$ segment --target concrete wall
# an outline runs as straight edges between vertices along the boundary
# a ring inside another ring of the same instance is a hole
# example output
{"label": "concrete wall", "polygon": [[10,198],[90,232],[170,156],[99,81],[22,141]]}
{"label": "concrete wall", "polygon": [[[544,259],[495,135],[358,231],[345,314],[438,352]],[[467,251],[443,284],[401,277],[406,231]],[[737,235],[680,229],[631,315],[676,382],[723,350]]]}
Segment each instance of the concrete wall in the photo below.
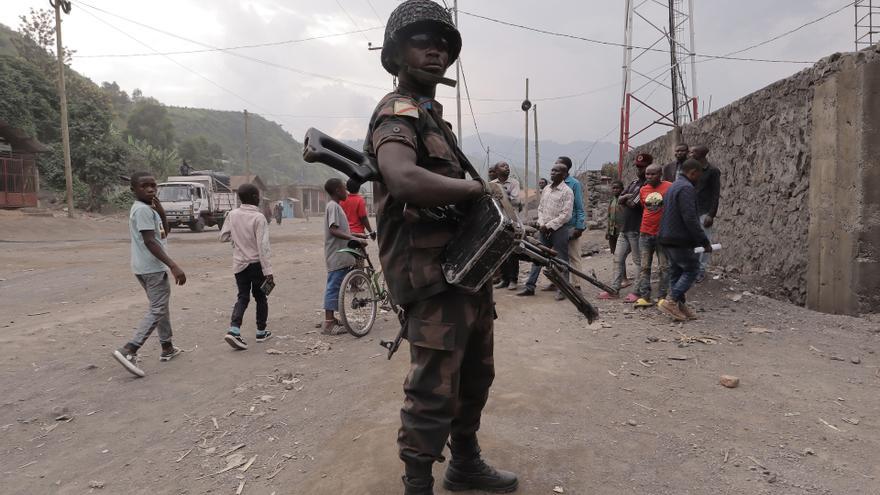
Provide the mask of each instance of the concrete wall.
{"label": "concrete wall", "polygon": [[[715,235],[725,248],[713,256],[713,262],[753,283],[757,291],[825,311],[837,313],[880,312],[880,84],[880,47],[855,54],[833,55],[791,77],[771,85],[682,128],[683,140],[691,145],[705,144],[711,148],[709,160],[722,171],[722,194]],[[671,161],[676,137],[672,132],[640,147],[628,156],[626,175],[633,176],[632,160],[637,152],[650,152],[660,164]]]}

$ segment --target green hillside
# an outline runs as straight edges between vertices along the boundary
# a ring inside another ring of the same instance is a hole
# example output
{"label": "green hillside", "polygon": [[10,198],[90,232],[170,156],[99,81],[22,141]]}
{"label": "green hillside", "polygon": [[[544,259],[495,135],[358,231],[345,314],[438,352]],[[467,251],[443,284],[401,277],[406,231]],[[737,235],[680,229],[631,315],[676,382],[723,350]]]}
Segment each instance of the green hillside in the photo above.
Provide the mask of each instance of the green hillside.
{"label": "green hillside", "polygon": [[[115,82],[103,82],[99,85],[68,67],[66,71],[75,202],[78,208],[97,210],[111,206],[122,207],[131,201],[118,177],[139,170],[149,170],[161,180],[170,175],[176,175],[184,158],[194,169],[212,169],[238,176],[245,173],[244,113],[193,108],[168,107],[136,88],[123,89]],[[0,24],[0,119],[33,135],[50,148],[38,157],[44,192],[55,191],[57,198],[64,189],[63,163],[60,142],[60,124],[54,51],[54,20],[50,11],[44,9],[29,13],[29,22],[18,32]],[[269,185],[297,183],[304,184],[320,184],[337,174],[327,167],[305,164],[302,159],[302,145],[280,126],[257,115],[251,115],[249,120],[251,173],[257,174]]]}
{"label": "green hillside", "polygon": [[[318,184],[335,175],[330,169],[305,163],[302,158],[302,144],[297,141],[279,125],[254,114],[249,114],[249,123],[251,171],[270,184],[299,183]],[[219,167],[231,174],[245,174],[245,164],[244,116],[242,112],[222,111],[196,108],[166,107],[177,141],[181,142],[203,138],[209,143],[221,143],[223,159]]]}

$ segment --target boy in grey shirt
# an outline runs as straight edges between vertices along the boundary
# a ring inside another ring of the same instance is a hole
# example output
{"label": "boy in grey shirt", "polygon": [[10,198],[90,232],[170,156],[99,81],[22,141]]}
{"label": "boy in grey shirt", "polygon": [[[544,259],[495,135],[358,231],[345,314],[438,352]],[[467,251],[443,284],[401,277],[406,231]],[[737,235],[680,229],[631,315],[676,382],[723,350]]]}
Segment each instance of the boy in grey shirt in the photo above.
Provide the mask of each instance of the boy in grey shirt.
{"label": "boy in grey shirt", "polygon": [[136,198],[130,211],[129,225],[131,240],[131,268],[137,279],[146,292],[149,303],[149,309],[139,324],[132,340],[119,349],[113,352],[113,356],[131,373],[141,378],[146,375],[138,365],[137,352],[154,330],[158,328],[162,350],[159,361],[166,362],[183,352],[172,344],[172,333],[169,308],[170,288],[166,266],[170,269],[177,285],[183,285],[186,281],[186,273],[166,254],[166,242],[168,226],[163,207],[156,195],[158,190],[155,178],[149,172],[137,172],[130,177],[131,188]]}
{"label": "boy in grey shirt", "polygon": [[349,241],[355,240],[363,246],[367,245],[366,236],[362,234],[351,234],[346,214],[338,202],[346,199],[348,194],[344,184],[339,178],[329,179],[325,184],[325,190],[332,200],[327,203],[326,207],[324,227],[324,236],[325,258],[328,274],[324,300],[325,319],[322,329],[322,334],[332,334],[339,323],[335,316],[335,312],[338,308],[338,300],[339,292],[343,279],[355,263],[355,259],[350,254],[337,252],[349,246]]}

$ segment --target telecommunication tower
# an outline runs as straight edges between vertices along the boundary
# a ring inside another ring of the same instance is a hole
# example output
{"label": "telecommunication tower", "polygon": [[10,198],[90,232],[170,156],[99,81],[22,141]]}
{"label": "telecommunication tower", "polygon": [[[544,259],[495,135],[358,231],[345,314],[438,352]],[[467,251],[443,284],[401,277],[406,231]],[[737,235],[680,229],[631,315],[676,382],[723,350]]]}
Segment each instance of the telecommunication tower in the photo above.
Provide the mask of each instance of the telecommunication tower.
{"label": "telecommunication tower", "polygon": [[856,51],[872,46],[880,41],[880,0],[856,0],[854,4],[855,8],[855,47]]}
{"label": "telecommunication tower", "polygon": [[[620,124],[620,141],[619,172],[621,176],[625,155],[631,148],[631,140],[655,125],[661,125],[677,128],[698,118],[697,89],[694,43],[694,0],[625,0],[624,46],[623,59],[623,85]],[[634,105],[639,105],[652,112],[652,118],[641,120],[641,128],[632,133]],[[654,99],[650,98],[661,89],[660,95]]]}

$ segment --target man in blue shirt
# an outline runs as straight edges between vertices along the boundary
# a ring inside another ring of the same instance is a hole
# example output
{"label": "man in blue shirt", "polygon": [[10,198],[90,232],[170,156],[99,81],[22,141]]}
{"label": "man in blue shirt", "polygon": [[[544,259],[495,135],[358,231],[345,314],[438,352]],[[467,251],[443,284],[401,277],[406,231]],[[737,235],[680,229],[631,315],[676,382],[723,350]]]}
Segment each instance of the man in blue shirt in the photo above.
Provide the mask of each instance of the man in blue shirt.
{"label": "man in blue shirt", "polygon": [[[572,160],[568,157],[562,156],[557,159],[556,164],[562,164],[566,166],[567,172],[564,182],[572,191],[574,195],[574,202],[572,216],[567,225],[570,227],[571,233],[568,252],[569,254],[569,263],[571,267],[579,271],[583,271],[581,260],[581,241],[582,235],[586,228],[586,217],[584,205],[584,192],[581,183],[574,177],[570,175],[572,164]],[[575,286],[580,289],[579,281]],[[574,280],[581,280],[578,277]]]}

